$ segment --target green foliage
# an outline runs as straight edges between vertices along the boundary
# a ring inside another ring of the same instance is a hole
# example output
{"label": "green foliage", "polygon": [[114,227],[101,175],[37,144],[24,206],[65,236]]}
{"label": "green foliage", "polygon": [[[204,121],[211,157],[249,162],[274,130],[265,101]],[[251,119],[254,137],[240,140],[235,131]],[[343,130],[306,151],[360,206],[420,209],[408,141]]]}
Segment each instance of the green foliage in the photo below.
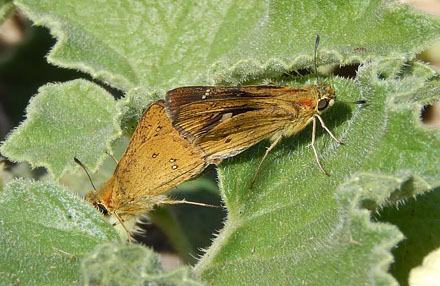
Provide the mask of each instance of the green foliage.
{"label": "green foliage", "polygon": [[34,166],[45,166],[54,177],[58,178],[68,169],[76,167],[73,158],[77,157],[87,166],[94,168],[103,161],[103,152],[110,149],[110,143],[121,134],[119,123],[119,111],[113,98],[103,89],[94,84],[84,80],[76,80],[59,84],[49,84],[41,88],[36,96],[32,98],[27,108],[27,119],[10,135],[5,143],[1,146],[0,151],[3,155],[14,161],[28,161]]}
{"label": "green foliage", "polygon": [[[80,70],[124,92],[126,97],[116,102],[108,93],[93,83],[83,80],[45,85],[27,107],[27,119],[12,133],[1,147],[2,154],[15,161],[29,161],[34,166],[45,166],[56,179],[73,167],[72,157],[77,156],[89,167],[96,169],[103,159],[103,153],[118,136],[131,134],[135,124],[148,103],[161,96],[162,91],[183,85],[256,82],[265,79],[287,85],[315,83],[316,77],[293,77],[294,71],[312,66],[315,34],[321,35],[318,64],[342,65],[362,63],[355,80],[338,77],[322,79],[334,86],[339,101],[367,99],[368,105],[358,106],[336,103],[323,117],[327,125],[346,145],[341,147],[319,128],[316,144],[324,167],[332,173],[330,178],[323,176],[316,165],[310,144],[311,132],[310,126],[295,137],[285,140],[267,157],[254,189],[249,190],[249,185],[268,143],[262,143],[223,163],[219,169],[222,196],[229,213],[224,228],[195,268],[196,273],[213,285],[273,284],[344,285],[397,285],[396,280],[387,272],[393,259],[390,251],[404,237],[395,226],[370,219],[372,211],[384,211],[383,217],[402,225],[393,218],[410,219],[411,213],[394,210],[394,216],[385,216],[387,209],[408,203],[415,196],[423,197],[439,188],[440,133],[422,126],[420,119],[422,106],[439,99],[440,85],[437,72],[426,64],[414,61],[415,55],[440,38],[440,20],[393,1],[254,1],[179,1],[119,2],[111,0],[104,3],[87,1],[15,0],[15,4],[37,24],[48,27],[59,41],[47,57],[50,62],[61,67]],[[84,283],[97,279],[111,279],[116,283],[143,283],[146,264],[138,255],[148,250],[134,248],[107,250],[117,246],[104,245],[83,260],[82,276]],[[74,255],[73,259],[60,255],[63,264],[57,262],[57,274],[43,279],[28,272],[33,267],[43,274],[50,263],[27,262],[23,265],[12,264],[8,271],[23,272],[22,280],[42,279],[46,284],[79,280],[78,257],[89,252],[98,240],[73,248],[75,242],[67,246],[55,244],[42,234],[39,248],[50,251],[52,246]],[[33,199],[26,201],[31,225],[36,220],[36,227],[14,232],[0,232],[0,241],[24,243],[28,237],[59,221],[58,215],[44,216],[44,224],[35,214],[46,215],[52,208],[77,213],[95,213],[84,208],[83,203],[40,204]],[[175,227],[166,231],[173,236],[184,235],[180,249],[192,249],[186,225],[178,222],[179,216],[168,213],[157,219]],[[14,189],[27,190],[31,188],[36,194],[50,188],[43,184],[15,181],[1,193],[1,198],[14,195]],[[392,273],[403,283],[409,269],[419,258],[395,262]],[[22,215],[0,198],[1,223],[6,209],[10,219]],[[3,243],[19,258],[34,250],[29,244],[19,248]],[[408,240],[417,238],[417,229],[401,227]],[[136,269],[128,278],[115,270],[120,260],[123,269]],[[433,238],[432,249],[425,244],[427,253],[440,245],[440,241]],[[186,270],[178,270],[175,277],[189,277]],[[2,256],[0,267],[6,267]],[[110,263],[100,265],[102,258]],[[9,222],[0,227],[13,227]],[[157,264],[153,258],[146,263]]]}
{"label": "green foliage", "polygon": [[0,23],[3,23],[4,21],[14,8],[14,6],[12,2],[12,0],[0,0]]}
{"label": "green foliage", "polygon": [[125,90],[144,85],[169,89],[179,86],[209,83],[213,80],[233,82],[256,76],[266,77],[273,74],[311,66],[314,39],[317,33],[322,36],[321,53],[323,63],[335,63],[346,64],[393,54],[407,58],[426,48],[438,37],[439,21],[415,11],[394,1],[295,1],[219,0],[206,2],[159,0],[146,2],[126,1],[120,3],[114,0],[106,1],[105,5],[97,1],[65,1],[61,4],[57,1],[16,0],[16,4],[37,24],[48,26],[59,41],[47,58],[50,62],[63,67],[79,69],[112,86]]}
{"label": "green foliage", "polygon": [[119,240],[117,235],[112,227],[94,210],[81,199],[64,188],[51,183],[33,182],[25,180],[11,181],[0,194],[0,244],[2,248],[0,255],[0,273],[2,273],[1,285],[73,285],[79,281],[79,262],[82,256],[91,251],[99,242]]}
{"label": "green foliage", "polygon": [[81,263],[82,285],[131,285],[135,286],[150,285],[166,286],[170,285],[189,286],[199,286],[204,284],[196,280],[188,267],[181,267],[173,271],[165,273],[161,269],[157,255],[152,251],[140,245],[122,245],[114,243],[106,243],[102,244],[84,258]]}

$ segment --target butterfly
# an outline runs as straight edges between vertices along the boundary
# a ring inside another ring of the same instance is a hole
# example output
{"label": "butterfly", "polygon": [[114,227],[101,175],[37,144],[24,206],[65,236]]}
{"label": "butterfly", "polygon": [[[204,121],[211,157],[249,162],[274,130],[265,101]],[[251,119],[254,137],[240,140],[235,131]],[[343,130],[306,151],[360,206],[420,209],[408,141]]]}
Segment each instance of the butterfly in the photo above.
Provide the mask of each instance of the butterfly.
{"label": "butterfly", "polygon": [[[334,104],[336,97],[334,88],[329,84],[322,82],[301,87],[265,85],[243,86],[193,86],[177,88],[167,92],[165,97],[167,114],[171,118],[173,127],[194,146],[200,148],[205,154],[207,163],[213,163],[217,164],[226,158],[236,155],[264,139],[269,139],[271,144],[261,160],[250,186],[252,187],[260,171],[262,164],[269,153],[284,137],[289,137],[304,129],[308,124],[312,123],[312,135],[311,144],[318,167],[325,175],[329,175],[321,165],[315,145],[317,121],[336,142],[344,144],[335,137],[325,124],[321,114]],[[319,37],[318,35],[315,42],[314,58],[315,62],[315,73],[317,69],[316,62]],[[359,104],[367,103],[363,100],[349,103]]]}
{"label": "butterfly", "polygon": [[206,165],[205,155],[200,148],[194,146],[187,140],[180,136],[179,132],[173,128],[170,120],[165,111],[165,105],[163,99],[154,103],[145,111],[134,132],[127,148],[117,165],[112,177],[99,189],[88,194],[85,198],[105,215],[115,215],[121,223],[128,217],[146,213],[156,205],[185,203],[206,206],[206,204],[183,200],[177,201],[168,199],[164,193],[181,183],[190,179],[202,172]]}
{"label": "butterfly", "polygon": [[226,158],[236,155],[264,139],[269,139],[272,143],[261,160],[257,173],[269,152],[279,143],[282,138],[294,135],[311,123],[313,124],[311,145],[314,151],[317,163],[323,173],[328,174],[323,168],[319,160],[315,146],[316,123],[317,119],[333,139],[342,144],[331,132],[326,126],[320,115],[335,103],[335,91],[328,83],[319,83],[302,87],[256,86],[210,86],[182,87],[169,91],[166,95],[166,109],[175,129],[194,146],[199,147],[206,155],[206,163],[217,163]]}

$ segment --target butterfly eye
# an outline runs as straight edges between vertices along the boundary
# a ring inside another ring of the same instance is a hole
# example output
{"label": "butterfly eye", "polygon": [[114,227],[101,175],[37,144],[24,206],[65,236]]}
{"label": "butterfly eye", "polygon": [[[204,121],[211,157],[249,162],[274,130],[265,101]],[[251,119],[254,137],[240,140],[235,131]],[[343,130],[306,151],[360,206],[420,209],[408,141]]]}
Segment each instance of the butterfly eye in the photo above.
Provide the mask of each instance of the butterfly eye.
{"label": "butterfly eye", "polygon": [[321,111],[327,108],[328,106],[328,100],[324,98],[325,99],[320,99],[318,102],[318,111]]}
{"label": "butterfly eye", "polygon": [[96,206],[99,211],[104,215],[107,215],[108,213],[108,211],[106,207],[101,203],[97,203]]}

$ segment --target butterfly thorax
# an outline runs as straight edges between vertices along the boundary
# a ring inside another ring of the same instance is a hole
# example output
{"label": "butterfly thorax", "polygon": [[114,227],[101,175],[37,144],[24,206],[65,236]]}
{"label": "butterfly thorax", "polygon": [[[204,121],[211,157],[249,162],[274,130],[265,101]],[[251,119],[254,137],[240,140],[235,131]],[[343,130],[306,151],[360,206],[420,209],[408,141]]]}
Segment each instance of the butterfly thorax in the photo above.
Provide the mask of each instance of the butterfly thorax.
{"label": "butterfly thorax", "polygon": [[288,137],[294,135],[306,127],[310,123],[312,118],[317,114],[319,115],[334,103],[335,95],[334,89],[328,83],[316,83],[318,84],[309,85],[299,89],[295,89],[294,92],[287,93],[281,97],[291,103],[295,111],[295,115],[283,131],[283,136]]}

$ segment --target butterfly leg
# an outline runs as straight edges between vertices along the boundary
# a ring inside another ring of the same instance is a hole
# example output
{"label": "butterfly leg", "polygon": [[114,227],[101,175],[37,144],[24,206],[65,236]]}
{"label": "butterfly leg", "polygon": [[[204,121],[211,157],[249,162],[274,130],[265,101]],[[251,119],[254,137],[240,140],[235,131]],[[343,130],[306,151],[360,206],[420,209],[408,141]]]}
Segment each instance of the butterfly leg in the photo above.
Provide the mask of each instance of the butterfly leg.
{"label": "butterfly leg", "polygon": [[221,206],[207,204],[198,202],[188,201],[184,199],[182,200],[165,200],[160,203],[163,204],[187,204],[200,206],[216,208],[220,208]]}
{"label": "butterfly leg", "polygon": [[124,224],[124,220],[115,212],[113,212],[113,214],[117,219],[126,232],[128,237],[127,239],[128,243],[130,243],[132,235],[130,231],[128,230]]}
{"label": "butterfly leg", "polygon": [[282,135],[279,135],[273,142],[270,146],[266,151],[262,159],[259,164],[255,174],[252,180],[250,187],[250,189],[252,189],[257,178],[260,172],[261,168],[262,165],[267,156],[272,149],[279,143],[282,138]]}
{"label": "butterfly leg", "polygon": [[317,118],[313,117],[312,122],[312,141],[311,146],[314,152],[316,161],[320,169],[326,176],[330,176],[324,169],[321,164],[319,159],[317,151],[315,147],[316,128],[316,119]]}
{"label": "butterfly leg", "polygon": [[116,165],[118,164],[118,160],[116,159],[114,155],[107,151],[105,153],[110,157],[112,158]]}
{"label": "butterfly leg", "polygon": [[342,145],[344,145],[344,143],[342,142],[333,135],[331,131],[327,128],[322,118],[317,114],[315,114],[315,118],[316,116],[319,120],[321,124],[321,125],[332,138],[333,139],[338,143]]}

